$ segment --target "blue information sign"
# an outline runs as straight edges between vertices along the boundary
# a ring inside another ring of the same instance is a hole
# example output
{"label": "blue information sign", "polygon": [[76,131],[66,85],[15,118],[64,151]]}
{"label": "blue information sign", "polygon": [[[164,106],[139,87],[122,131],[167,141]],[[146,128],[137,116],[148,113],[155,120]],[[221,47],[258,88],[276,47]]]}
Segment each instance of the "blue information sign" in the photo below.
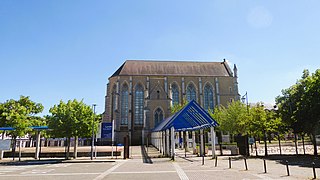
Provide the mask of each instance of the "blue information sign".
{"label": "blue information sign", "polygon": [[101,138],[106,138],[111,139],[112,137],[112,123],[109,123],[103,122],[101,128]]}

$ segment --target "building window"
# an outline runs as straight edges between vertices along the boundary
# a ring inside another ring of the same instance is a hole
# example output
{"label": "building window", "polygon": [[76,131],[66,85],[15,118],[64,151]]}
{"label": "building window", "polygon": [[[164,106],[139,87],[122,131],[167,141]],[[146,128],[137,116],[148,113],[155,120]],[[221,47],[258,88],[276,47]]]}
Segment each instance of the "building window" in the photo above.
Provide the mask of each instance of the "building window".
{"label": "building window", "polygon": [[116,88],[117,90],[116,85],[114,85],[112,91],[112,109],[114,112],[117,108],[117,98],[116,97],[117,93]]}
{"label": "building window", "polygon": [[186,94],[187,92],[186,96],[187,94],[187,101],[190,102],[190,101],[195,100],[196,102],[196,90],[193,84],[191,83],[190,83],[187,88]]}
{"label": "building window", "polygon": [[134,115],[135,119],[134,120],[134,124],[138,125],[142,125],[143,124],[143,120],[144,114],[143,116],[144,99],[144,92],[143,87],[139,84],[138,84],[135,89],[134,105],[135,111],[134,109],[135,114]]}
{"label": "building window", "polygon": [[176,84],[172,84],[171,89],[172,87],[172,104],[175,105],[176,105],[180,103],[179,100],[179,90],[177,85]]}
{"label": "building window", "polygon": [[212,110],[213,110],[214,106],[213,99],[213,89],[211,85],[207,84],[206,85],[204,88],[204,109],[208,111],[209,109]]}
{"label": "building window", "polygon": [[159,108],[158,107],[154,114],[155,128],[163,119],[163,111]]}
{"label": "building window", "polygon": [[128,86],[129,85],[125,84],[122,86],[121,93],[121,125],[128,125],[128,98],[129,100]]}

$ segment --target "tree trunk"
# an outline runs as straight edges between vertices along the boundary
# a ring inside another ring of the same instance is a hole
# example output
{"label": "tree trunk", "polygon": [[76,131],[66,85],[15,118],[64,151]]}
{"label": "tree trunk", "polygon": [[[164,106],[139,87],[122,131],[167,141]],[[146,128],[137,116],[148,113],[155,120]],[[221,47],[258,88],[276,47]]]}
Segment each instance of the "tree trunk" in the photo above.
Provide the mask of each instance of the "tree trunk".
{"label": "tree trunk", "polygon": [[72,138],[68,137],[67,138],[67,146],[66,159],[69,159],[70,153],[70,139]]}
{"label": "tree trunk", "polygon": [[77,153],[78,141],[78,136],[75,136],[74,145],[74,159],[78,158],[77,157]]}
{"label": "tree trunk", "polygon": [[16,136],[13,137],[13,141],[12,152],[13,160],[15,160],[15,156],[16,144]]}
{"label": "tree trunk", "polygon": [[266,133],[264,133],[264,137],[265,151],[265,156],[268,156],[267,147],[267,138]]}
{"label": "tree trunk", "polygon": [[303,148],[304,156],[305,154],[305,148],[304,135],[306,134],[302,134],[302,138]]}
{"label": "tree trunk", "polygon": [[29,140],[29,147],[32,147],[33,139],[33,137],[30,137]]}
{"label": "tree trunk", "polygon": [[295,143],[295,147],[296,155],[298,155],[298,151],[297,142],[297,135],[298,134],[294,133]]}
{"label": "tree trunk", "polygon": [[271,134],[269,132],[268,137],[269,143],[271,143]]}
{"label": "tree trunk", "polygon": [[278,134],[278,139],[280,152],[280,155],[282,155],[281,144],[280,134]]}
{"label": "tree trunk", "polygon": [[256,156],[258,156],[257,145],[256,137],[254,137],[255,139],[255,143],[254,141],[255,145]]}
{"label": "tree trunk", "polygon": [[19,161],[21,161],[21,148],[22,144],[21,137],[19,137]]}
{"label": "tree trunk", "polygon": [[315,133],[312,133],[312,136],[314,148],[314,156],[317,156],[318,155],[317,150],[316,137]]}

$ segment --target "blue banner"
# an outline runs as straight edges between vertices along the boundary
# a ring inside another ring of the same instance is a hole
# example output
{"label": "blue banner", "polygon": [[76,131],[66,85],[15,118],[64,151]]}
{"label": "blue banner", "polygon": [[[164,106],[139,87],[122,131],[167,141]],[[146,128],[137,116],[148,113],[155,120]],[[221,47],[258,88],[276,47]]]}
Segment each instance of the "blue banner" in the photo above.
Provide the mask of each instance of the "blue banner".
{"label": "blue banner", "polygon": [[112,137],[112,123],[109,123],[103,122],[101,128],[101,138],[106,138],[111,139]]}

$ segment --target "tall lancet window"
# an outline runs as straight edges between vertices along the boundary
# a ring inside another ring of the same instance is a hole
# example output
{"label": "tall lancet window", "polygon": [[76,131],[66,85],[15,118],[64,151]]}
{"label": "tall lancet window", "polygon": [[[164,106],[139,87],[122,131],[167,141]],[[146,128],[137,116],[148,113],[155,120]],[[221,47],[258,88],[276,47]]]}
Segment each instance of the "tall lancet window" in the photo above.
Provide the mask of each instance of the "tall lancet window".
{"label": "tall lancet window", "polygon": [[135,89],[134,106],[134,124],[138,125],[142,125],[143,123],[144,114],[143,116],[144,99],[144,92],[143,88],[141,84],[138,84]]}
{"label": "tall lancet window", "polygon": [[129,105],[128,98],[129,100],[128,85],[126,84],[124,84],[121,89],[121,125],[128,125],[128,103]]}
{"label": "tall lancet window", "polygon": [[213,95],[213,89],[211,85],[207,84],[206,85],[204,88],[204,109],[208,111],[209,109],[212,110],[213,110],[214,106]]}
{"label": "tall lancet window", "polygon": [[172,91],[172,105],[176,105],[180,103],[179,100],[179,90],[178,86],[174,83],[174,85],[173,83],[171,87]]}
{"label": "tall lancet window", "polygon": [[117,97],[116,99],[117,93],[117,89],[116,85],[114,85],[112,91],[112,95],[111,93],[112,97],[112,111],[115,111],[117,108]]}
{"label": "tall lancet window", "polygon": [[163,119],[163,110],[162,112],[161,108],[157,108],[157,109],[154,114],[155,128]]}
{"label": "tall lancet window", "polygon": [[193,100],[197,101],[196,100],[196,90],[193,84],[191,83],[190,83],[187,88],[186,94],[187,96],[187,101],[189,102]]}

